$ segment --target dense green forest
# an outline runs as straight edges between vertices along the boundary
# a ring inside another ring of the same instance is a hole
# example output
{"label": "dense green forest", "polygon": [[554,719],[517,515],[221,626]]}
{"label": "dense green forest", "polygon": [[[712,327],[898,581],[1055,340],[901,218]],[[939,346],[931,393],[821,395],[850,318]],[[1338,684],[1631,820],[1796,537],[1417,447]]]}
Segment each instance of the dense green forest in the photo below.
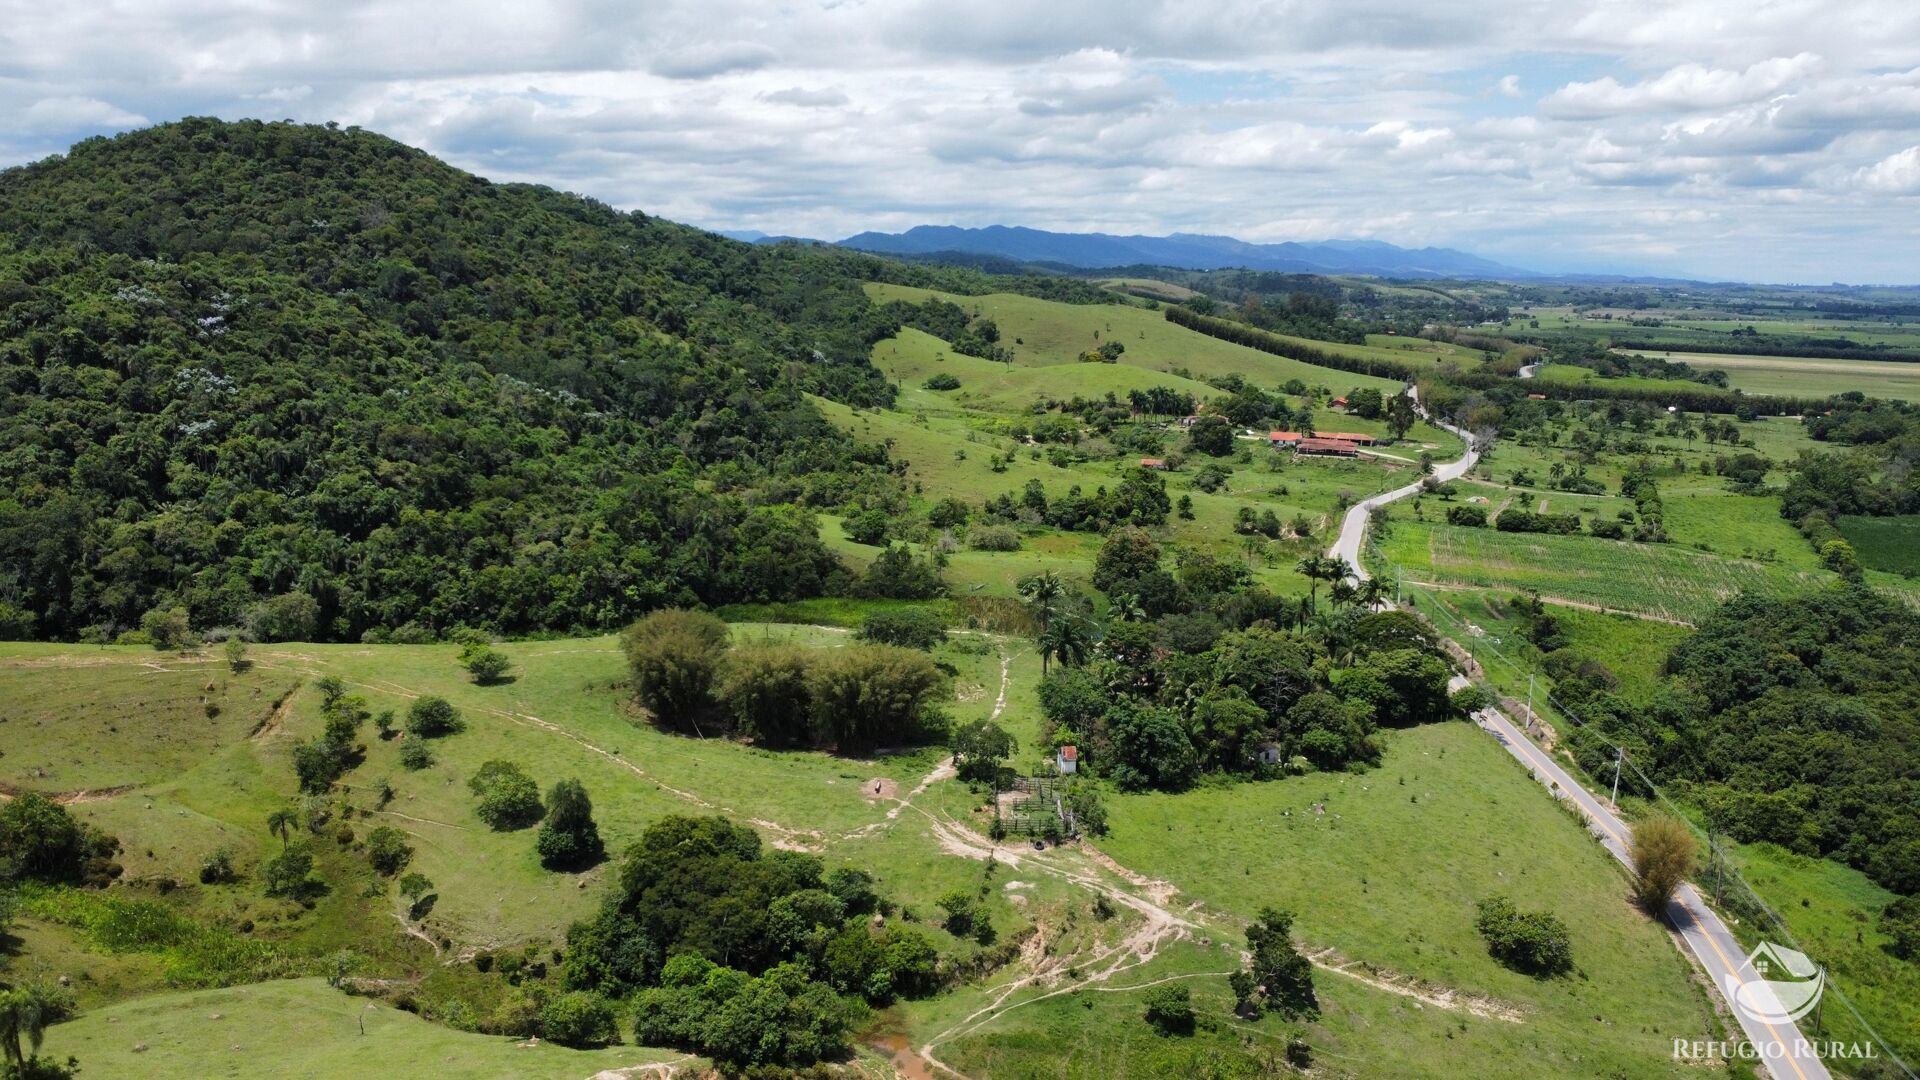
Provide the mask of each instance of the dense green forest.
{"label": "dense green forest", "polygon": [[1744,595],[1729,602],[1672,651],[1665,664],[1670,677],[1646,708],[1636,708],[1616,695],[1613,676],[1603,666],[1565,657],[1551,664],[1563,672],[1554,692],[1594,727],[1572,732],[1572,746],[1591,773],[1610,770],[1613,753],[1597,732],[1624,746],[1658,781],[1680,783],[1719,828],[1742,840],[1769,840],[1806,855],[1825,855],[1847,862],[1899,893],[1920,891],[1920,770],[1911,751],[1920,734],[1913,718],[1920,703],[1920,616],[1900,602],[1864,586],[1844,583],[1829,590],[1786,599]]}
{"label": "dense green forest", "polygon": [[[7,636],[100,637],[136,627],[148,612],[182,607],[194,627],[248,626],[264,636],[351,639],[392,629],[422,636],[463,624],[520,632],[614,626],[659,605],[792,598],[832,590],[843,572],[818,539],[807,510],[897,486],[880,448],[858,446],[825,423],[802,397],[809,392],[864,406],[889,402],[892,390],[866,360],[871,343],[895,332],[899,316],[868,303],[859,282],[877,260],[797,245],[755,247],[540,187],[488,183],[381,136],[347,128],[194,119],[75,146],[70,154],[0,174],[0,624]],[[897,267],[896,276],[933,277],[942,271]]]}

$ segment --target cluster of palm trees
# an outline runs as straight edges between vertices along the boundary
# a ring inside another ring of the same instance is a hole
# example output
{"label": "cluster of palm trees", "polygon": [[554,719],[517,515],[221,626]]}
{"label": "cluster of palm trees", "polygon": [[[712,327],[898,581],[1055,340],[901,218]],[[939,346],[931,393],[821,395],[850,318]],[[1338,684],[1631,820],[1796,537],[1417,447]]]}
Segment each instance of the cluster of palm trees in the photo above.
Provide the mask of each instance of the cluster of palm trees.
{"label": "cluster of palm trees", "polygon": [[1056,572],[1046,571],[1021,579],[1015,587],[1039,623],[1038,645],[1043,663],[1043,678],[1050,670],[1050,663],[1056,660],[1071,667],[1086,662],[1098,640],[1097,627],[1085,613],[1068,608],[1070,593],[1065,583]]}
{"label": "cluster of palm trees", "polygon": [[1354,568],[1343,556],[1314,554],[1301,559],[1296,565],[1297,571],[1309,579],[1309,595],[1307,599],[1308,614],[1317,613],[1317,586],[1322,581],[1330,582],[1330,601],[1336,606],[1356,604],[1366,608],[1377,607],[1390,588],[1390,583],[1374,577],[1356,581]]}
{"label": "cluster of palm trees", "polygon": [[[1015,587],[1039,626],[1037,640],[1045,677],[1054,661],[1073,667],[1085,663],[1101,638],[1099,625],[1083,602],[1077,604],[1066,583],[1055,571],[1046,571],[1021,578]],[[1301,599],[1290,628],[1303,628],[1325,621],[1318,607],[1318,587],[1322,581],[1329,582],[1329,599],[1335,610],[1345,607],[1372,610],[1393,592],[1393,582],[1374,577],[1356,581],[1353,567],[1343,556],[1314,554],[1301,559],[1295,568],[1309,580],[1309,594]],[[1140,621],[1147,617],[1137,598],[1122,592],[1111,597],[1107,617],[1121,621]]]}

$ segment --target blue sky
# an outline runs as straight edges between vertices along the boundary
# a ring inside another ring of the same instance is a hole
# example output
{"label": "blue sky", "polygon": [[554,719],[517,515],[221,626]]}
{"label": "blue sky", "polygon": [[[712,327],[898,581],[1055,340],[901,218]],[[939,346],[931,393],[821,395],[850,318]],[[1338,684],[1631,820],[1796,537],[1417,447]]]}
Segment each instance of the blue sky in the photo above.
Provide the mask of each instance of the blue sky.
{"label": "blue sky", "polygon": [[869,228],[1005,223],[1074,231],[1223,233],[1261,242],[1352,237],[1455,246],[1535,269],[1629,271],[1771,281],[1920,282],[1920,5],[1907,0],[1554,0],[1294,0],[1210,3],[875,0],[417,4],[339,0],[324,6],[275,0],[143,0],[142,4],[0,2],[0,166],[36,159],[84,137],[194,114],[339,121],[385,132],[494,179],[538,181],[705,226],[836,238]]}

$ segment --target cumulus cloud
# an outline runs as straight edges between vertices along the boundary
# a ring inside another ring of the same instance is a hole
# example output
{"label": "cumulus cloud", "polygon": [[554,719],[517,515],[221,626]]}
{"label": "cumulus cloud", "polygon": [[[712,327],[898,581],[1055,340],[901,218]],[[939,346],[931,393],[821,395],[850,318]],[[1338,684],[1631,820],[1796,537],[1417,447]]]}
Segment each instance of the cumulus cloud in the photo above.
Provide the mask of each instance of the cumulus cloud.
{"label": "cumulus cloud", "polygon": [[1860,186],[1870,191],[1901,195],[1920,195],[1920,146],[1913,146],[1887,157],[1860,171],[1858,178]]}
{"label": "cumulus cloud", "polygon": [[1589,119],[1643,111],[1712,109],[1750,102],[1772,94],[1807,75],[1820,65],[1820,58],[1809,52],[1793,56],[1769,59],[1740,70],[1712,69],[1694,63],[1678,66],[1654,78],[1625,86],[1610,76],[1593,81],[1568,83],[1541,101],[1541,110],[1551,116],[1570,119]]}
{"label": "cumulus cloud", "polygon": [[[487,176],[551,184],[701,225],[829,237],[927,222],[1135,232],[1201,231],[1268,240],[1356,236],[1465,247],[1518,263],[1805,279],[1920,279],[1910,241],[1883,228],[1892,211],[1910,212],[1920,145],[1920,5],[1907,0],[1850,0],[1843,17],[1808,0],[1433,0],[1410,10],[1398,0],[1295,0],[1281,18],[1263,1],[1081,0],[772,5],[760,1],[470,0],[455,19],[422,0],[349,0],[264,14],[258,0],[150,0],[137,6],[15,4],[1,24],[0,166],[59,151],[78,137],[191,114],[335,120],[385,132]],[[1684,262],[1625,265],[1669,250]]]}
{"label": "cumulus cloud", "polygon": [[97,98],[80,96],[56,96],[34,101],[18,114],[18,121],[24,130],[40,132],[59,132],[80,129],[117,130],[143,125],[148,122],[143,116],[117,107]]}

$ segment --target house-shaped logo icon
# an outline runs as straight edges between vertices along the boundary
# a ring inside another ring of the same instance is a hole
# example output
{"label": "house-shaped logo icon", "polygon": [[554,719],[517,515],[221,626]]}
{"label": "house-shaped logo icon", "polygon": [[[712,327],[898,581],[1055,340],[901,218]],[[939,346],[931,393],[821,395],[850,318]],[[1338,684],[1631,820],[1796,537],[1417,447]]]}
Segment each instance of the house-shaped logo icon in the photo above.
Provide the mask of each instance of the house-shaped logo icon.
{"label": "house-shaped logo icon", "polygon": [[1764,940],[1754,950],[1738,970],[1731,975],[1722,976],[1723,988],[1729,1001],[1748,1017],[1764,1024],[1788,1024],[1813,1010],[1824,990],[1826,971],[1802,953]]}

